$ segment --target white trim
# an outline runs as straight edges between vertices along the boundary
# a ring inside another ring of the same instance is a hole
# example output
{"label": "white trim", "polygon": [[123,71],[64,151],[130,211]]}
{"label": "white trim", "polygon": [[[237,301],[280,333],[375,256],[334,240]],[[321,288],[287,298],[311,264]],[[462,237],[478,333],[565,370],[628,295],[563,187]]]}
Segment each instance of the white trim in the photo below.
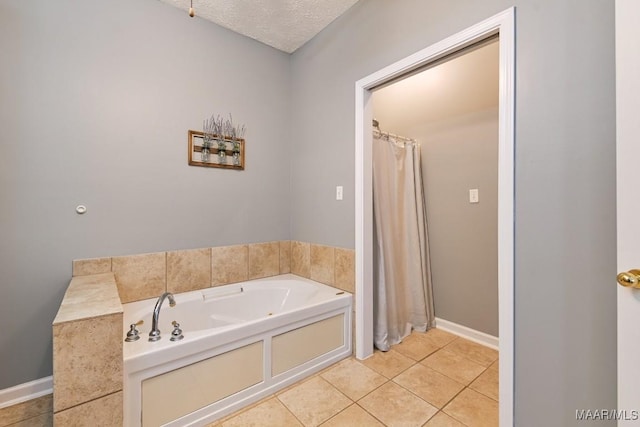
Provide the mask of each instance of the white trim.
{"label": "white trim", "polygon": [[496,350],[499,350],[499,338],[450,321],[436,317],[436,328],[454,334],[458,336]]}
{"label": "white trim", "polygon": [[0,391],[0,409],[28,401],[49,394],[53,392],[53,376],[49,376],[40,379],[25,383],[1,390]]}
{"label": "white trim", "polygon": [[499,88],[498,231],[498,293],[499,307],[500,365],[499,388],[500,426],[513,426],[514,360],[514,176],[515,25],[515,9],[512,7],[469,28],[447,38],[355,82],[356,160],[355,169],[356,253],[356,357],[361,360],[373,354],[373,312],[372,283],[373,271],[372,238],[373,222],[372,218],[371,147],[372,138],[371,125],[372,115],[370,98],[372,89],[449,54],[495,34],[499,34],[500,66]]}

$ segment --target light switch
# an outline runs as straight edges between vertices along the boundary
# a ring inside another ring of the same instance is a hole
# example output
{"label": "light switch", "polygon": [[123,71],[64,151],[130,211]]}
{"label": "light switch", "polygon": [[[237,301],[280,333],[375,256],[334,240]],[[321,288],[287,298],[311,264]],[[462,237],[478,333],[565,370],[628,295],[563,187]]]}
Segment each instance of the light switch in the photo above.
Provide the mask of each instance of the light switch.
{"label": "light switch", "polygon": [[336,186],[336,200],[343,200],[343,186]]}
{"label": "light switch", "polygon": [[469,202],[472,203],[479,203],[479,190],[477,189],[470,189],[469,192]]}

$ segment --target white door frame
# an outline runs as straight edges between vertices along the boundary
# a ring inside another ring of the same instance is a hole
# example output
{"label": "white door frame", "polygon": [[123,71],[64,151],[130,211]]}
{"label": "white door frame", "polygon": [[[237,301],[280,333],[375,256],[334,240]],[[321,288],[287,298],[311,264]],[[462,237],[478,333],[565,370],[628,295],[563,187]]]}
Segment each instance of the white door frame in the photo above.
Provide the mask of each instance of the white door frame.
{"label": "white door frame", "polygon": [[[640,33],[637,24],[637,19],[640,14],[640,4],[635,0],[615,0],[616,112],[616,146],[617,228],[617,267],[619,272],[640,268],[640,248],[637,241],[640,236],[640,221],[638,221],[638,209],[640,205],[637,196],[637,159],[640,152],[637,143],[640,133],[640,125],[637,119],[637,112],[640,107],[640,83],[637,78],[640,67],[640,57],[636,46],[637,38]],[[640,331],[637,326],[640,319],[640,289],[630,289],[617,285],[617,408],[623,416],[618,420],[618,427],[627,426],[637,426],[640,407],[640,397],[638,393],[638,383],[640,379],[640,368],[637,357],[640,347]],[[608,286],[615,286],[612,281]]]}
{"label": "white door frame", "polygon": [[373,266],[372,159],[372,138],[371,123],[372,119],[371,90],[376,87],[493,35],[499,34],[499,136],[498,159],[498,264],[499,320],[499,392],[500,426],[513,426],[514,356],[514,116],[515,27],[514,22],[515,12],[513,7],[386,67],[356,82],[355,88],[356,146],[356,246],[356,357],[363,360],[373,354],[373,292],[372,288]]}

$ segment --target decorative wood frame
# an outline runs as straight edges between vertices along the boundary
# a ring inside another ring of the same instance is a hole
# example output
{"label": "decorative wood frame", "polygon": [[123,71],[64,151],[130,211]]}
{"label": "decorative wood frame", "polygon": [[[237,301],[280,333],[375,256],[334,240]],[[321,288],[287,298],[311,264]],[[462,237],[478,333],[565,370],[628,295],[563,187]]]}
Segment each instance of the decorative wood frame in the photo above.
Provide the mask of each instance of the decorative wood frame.
{"label": "decorative wood frame", "polygon": [[[191,166],[197,166],[221,168],[229,169],[244,170],[245,164],[245,140],[241,138],[232,139],[231,137],[214,135],[212,145],[209,149],[210,153],[209,161],[202,161],[202,152],[204,141],[204,133],[200,131],[188,130],[188,164]],[[225,163],[221,163],[218,154],[220,151],[218,145],[220,141],[224,141],[226,148],[226,159]],[[239,165],[233,164],[233,157],[234,151],[233,147],[235,143],[239,143]]]}

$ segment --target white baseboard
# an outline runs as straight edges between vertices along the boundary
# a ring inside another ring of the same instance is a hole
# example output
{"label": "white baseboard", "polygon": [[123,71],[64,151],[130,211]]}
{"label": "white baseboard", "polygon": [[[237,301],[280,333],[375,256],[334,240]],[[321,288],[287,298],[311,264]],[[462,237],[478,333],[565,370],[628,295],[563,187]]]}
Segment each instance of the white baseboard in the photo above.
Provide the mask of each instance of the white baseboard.
{"label": "white baseboard", "polygon": [[499,350],[499,338],[449,321],[436,317],[436,327],[442,330],[459,336],[469,340],[497,350]]}
{"label": "white baseboard", "polygon": [[0,408],[4,408],[49,394],[53,393],[53,379],[52,375],[47,377],[43,378],[26,383],[20,384],[6,389],[0,390]]}

